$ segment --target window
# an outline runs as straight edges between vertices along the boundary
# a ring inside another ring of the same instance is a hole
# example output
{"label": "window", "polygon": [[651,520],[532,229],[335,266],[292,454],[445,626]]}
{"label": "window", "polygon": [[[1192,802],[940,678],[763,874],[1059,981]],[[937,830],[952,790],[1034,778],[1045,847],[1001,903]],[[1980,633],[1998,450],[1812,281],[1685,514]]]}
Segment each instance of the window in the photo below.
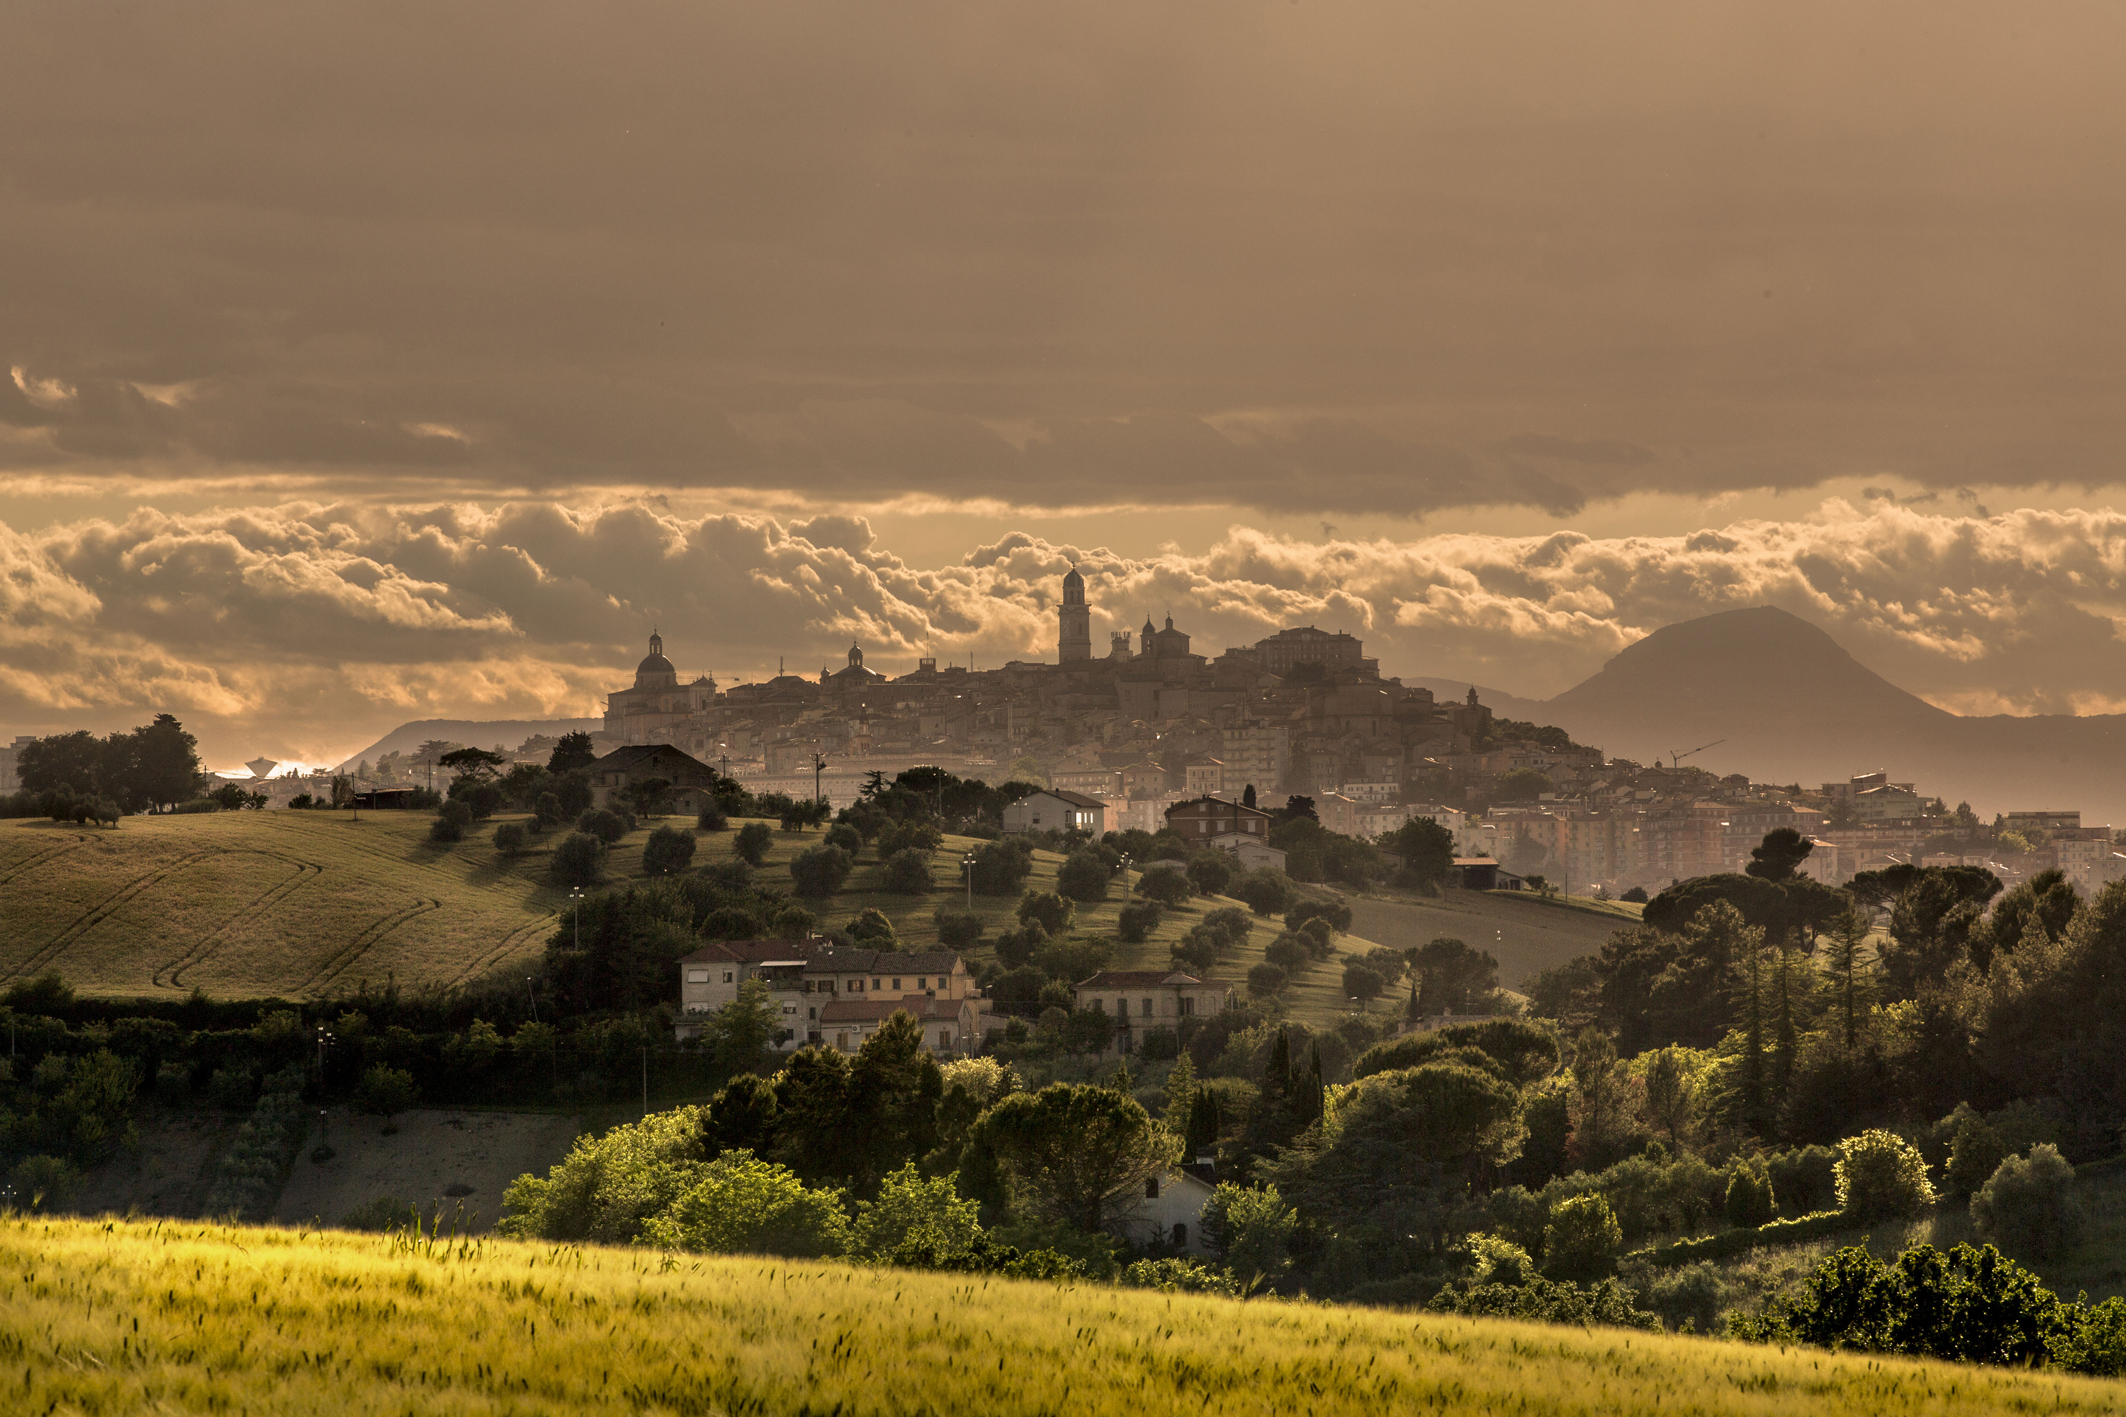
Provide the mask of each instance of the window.
{"label": "window", "polygon": [[1154,999],[1148,997],[1141,1000],[1141,1011],[1144,1016],[1149,1017],[1154,1014]]}
{"label": "window", "polygon": [[926,990],[928,987],[927,979],[920,977],[918,977],[916,988],[919,990]]}
{"label": "window", "polygon": [[[689,983],[705,983],[708,979],[708,970],[690,970],[687,975]],[[729,982],[729,977],[727,973],[725,982]]]}
{"label": "window", "polygon": [[874,991],[880,990],[883,986],[882,980],[878,978],[874,978],[871,982],[871,986]]}
{"label": "window", "polygon": [[808,1019],[816,1020],[818,1016],[818,1011],[816,1007],[808,1008]]}
{"label": "window", "polygon": [[902,986],[901,979],[896,977],[892,982],[892,986],[894,990],[899,991]]}
{"label": "window", "polygon": [[1145,1181],[1145,1198],[1150,1199],[1156,1199],[1159,1194],[1159,1181],[1157,1176],[1148,1176]]}
{"label": "window", "polygon": [[1090,1000],[1092,1011],[1105,1013],[1103,998],[1095,997]]}
{"label": "window", "polygon": [[1195,999],[1189,996],[1178,996],[1179,1013],[1183,1016],[1193,1016]]}
{"label": "window", "polygon": [[1118,997],[1117,1004],[1117,1014],[1119,1018],[1126,1019],[1129,1015],[1128,1001],[1126,997]]}
{"label": "window", "polygon": [[849,987],[852,992],[864,992],[864,981],[859,979],[849,981]]}
{"label": "window", "polygon": [[1178,1222],[1173,1226],[1172,1237],[1172,1243],[1177,1247],[1184,1247],[1188,1244],[1187,1228],[1184,1223]]}
{"label": "window", "polygon": [[723,983],[729,984],[734,982],[734,976],[731,971],[725,972]]}
{"label": "window", "polygon": [[939,1029],[937,1045],[940,1049],[948,1049],[951,1045],[952,1037],[950,1029]]}

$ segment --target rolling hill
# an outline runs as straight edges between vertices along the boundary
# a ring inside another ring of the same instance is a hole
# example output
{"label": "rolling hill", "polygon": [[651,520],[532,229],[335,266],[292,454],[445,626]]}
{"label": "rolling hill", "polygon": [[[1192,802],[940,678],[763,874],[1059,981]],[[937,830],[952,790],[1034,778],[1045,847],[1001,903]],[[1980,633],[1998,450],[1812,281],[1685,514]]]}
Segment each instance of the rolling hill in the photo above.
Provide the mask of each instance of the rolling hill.
{"label": "rolling hill", "polygon": [[1741,772],[1758,781],[1820,783],[1880,769],[1950,803],[1968,799],[1979,813],[2038,808],[2081,809],[2087,822],[2126,822],[2126,715],[1959,717],[1891,684],[1855,659],[1822,629],[1785,611],[1768,606],[1729,611],[1664,627],[1615,655],[1596,675],[1538,706],[1539,719],[1565,728],[1576,740],[1646,763],[1724,739],[1691,761],[1718,773]]}
{"label": "rolling hill", "polygon": [[418,1241],[344,1233],[11,1216],[0,1218],[0,1344],[9,1354],[9,1408],[18,1412],[475,1413],[982,1413],[1216,1417],[1245,1413],[1703,1413],[2115,1414],[2126,1410],[2126,1386],[2103,1380],[1667,1336],[843,1265],[494,1241]]}
{"label": "rolling hill", "polygon": [[552,720],[504,720],[484,721],[441,719],[407,721],[366,748],[345,758],[337,770],[348,771],[363,760],[372,761],[393,752],[412,754],[424,742],[432,740],[453,741],[476,747],[492,748],[499,744],[510,751],[532,736],[558,736],[573,731],[598,732],[605,726],[602,718],[573,718]]}
{"label": "rolling hill", "polygon": [[[516,859],[500,855],[484,830],[451,847],[428,841],[429,813],[273,811],[130,817],[112,831],[23,819],[0,824],[0,981],[55,969],[83,993],[134,997],[204,990],[215,997],[328,997],[392,978],[404,986],[459,983],[542,951],[567,902],[547,877],[552,833]],[[973,838],[947,837],[932,859],[937,891],[912,896],[882,890],[883,866],[868,849],[837,896],[811,906],[825,925],[841,926],[871,906],[886,912],[908,948],[935,946],[935,909],[967,900],[952,888]],[[1116,967],[1165,967],[1171,945],[1208,911],[1239,902],[1205,897],[1167,915],[1145,943],[1117,945]],[[1292,1018],[1330,1023],[1346,1009],[1337,965],[1325,964],[1301,974],[1285,995]],[[1238,986],[1281,928],[1275,920],[1257,920],[1250,936],[1217,971]],[[1073,933],[1113,937],[1124,897],[1118,882],[1105,902],[1080,907]],[[821,835],[776,831],[760,879],[786,885],[789,859]],[[641,847],[658,822],[647,822],[613,848],[608,870],[615,881],[640,877]],[[1016,898],[974,896],[972,909],[987,922],[989,939],[1015,924]],[[729,857],[735,833],[699,834],[696,865]],[[1037,851],[1028,888],[1053,890],[1062,856]],[[1338,939],[1338,948],[1363,952],[1374,946],[1361,932]],[[968,953],[976,964],[994,957],[986,941]]]}

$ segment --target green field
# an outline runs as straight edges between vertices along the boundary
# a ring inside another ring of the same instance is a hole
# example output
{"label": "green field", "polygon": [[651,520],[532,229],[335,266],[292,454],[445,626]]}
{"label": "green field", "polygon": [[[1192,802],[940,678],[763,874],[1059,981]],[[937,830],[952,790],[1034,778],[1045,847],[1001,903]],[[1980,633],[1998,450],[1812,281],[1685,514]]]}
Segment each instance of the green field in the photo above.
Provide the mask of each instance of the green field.
{"label": "green field", "polygon": [[10,1217],[0,1220],[0,1371],[9,1410],[22,1412],[519,1413],[1031,1414],[1452,1413],[2113,1413],[2126,1412],[2126,1385],[2068,1377],[1627,1333],[809,1263],[496,1242],[424,1245],[344,1233]]}
{"label": "green field", "polygon": [[[428,841],[428,814],[276,811],[129,817],[115,831],[37,820],[0,822],[0,981],[54,969],[83,993],[134,997],[204,990],[215,997],[327,997],[393,979],[403,986],[460,983],[540,951],[567,903],[547,878],[551,832],[520,858],[504,858],[490,845],[491,823],[450,847]],[[933,913],[941,904],[965,905],[959,862],[978,841],[951,836],[933,857],[939,889],[921,897],[880,891],[883,867],[867,849],[841,894],[813,907],[825,926],[842,926],[868,906],[884,910],[910,949],[936,945]],[[1154,939],[1117,948],[1116,967],[1165,967],[1170,944],[1211,909],[1238,903],[1214,897],[1168,913]],[[1338,964],[1325,964],[1304,973],[1286,994],[1293,1018],[1329,1022],[1345,1008]],[[820,840],[820,832],[776,832],[760,880],[787,887],[789,858]],[[1242,982],[1280,927],[1265,919],[1218,974]],[[1119,881],[1105,903],[1082,907],[1073,933],[1112,936],[1123,898]],[[653,821],[613,847],[608,871],[615,881],[639,877],[641,851]],[[973,897],[993,935],[1012,925],[1016,899]],[[695,865],[730,858],[735,832],[700,834]],[[1052,890],[1061,856],[1037,851],[1029,888]],[[1373,946],[1361,933],[1338,944],[1361,952]],[[988,946],[976,947],[973,962],[989,958]]]}

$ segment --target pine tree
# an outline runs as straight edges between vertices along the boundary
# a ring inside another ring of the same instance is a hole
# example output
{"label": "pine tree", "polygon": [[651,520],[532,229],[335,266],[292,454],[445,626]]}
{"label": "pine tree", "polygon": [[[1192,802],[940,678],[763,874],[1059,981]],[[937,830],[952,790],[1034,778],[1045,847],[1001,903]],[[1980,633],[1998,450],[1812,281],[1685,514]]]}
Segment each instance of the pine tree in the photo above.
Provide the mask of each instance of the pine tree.
{"label": "pine tree", "polygon": [[1191,1055],[1185,1049],[1168,1076],[1165,1085],[1166,1101],[1163,1118],[1169,1130],[1177,1136],[1185,1137],[1190,1134],[1190,1113],[1196,1102],[1198,1092],[1196,1075]]}
{"label": "pine tree", "polygon": [[1773,1062],[1772,1092],[1776,1099],[1784,1101],[1796,1061],[1797,1039],[1796,1011],[1801,1001],[1796,997],[1802,986],[1796,975],[1792,951],[1779,948],[1773,978],[1776,1039],[1776,1052]]}
{"label": "pine tree", "polygon": [[1109,1085],[1111,1089],[1125,1096],[1133,1096],[1136,1087],[1126,1059],[1118,1060],[1116,1071]]}
{"label": "pine tree", "polygon": [[1850,1054],[1857,1044],[1858,1020],[1865,1007],[1870,989],[1869,969],[1861,959],[1871,921],[1865,913],[1855,909],[1832,923],[1826,970],[1831,978],[1835,1009],[1838,1014],[1844,1052]]}
{"label": "pine tree", "polygon": [[1291,1063],[1287,1030],[1279,1028],[1260,1086],[1259,1108],[1266,1115],[1275,1116],[1288,1110],[1291,1090]]}
{"label": "pine tree", "polygon": [[1743,1093],[1748,1121],[1755,1124],[1767,1117],[1768,1077],[1766,1050],[1767,1001],[1764,931],[1753,926],[1741,933],[1736,963],[1738,1004],[1743,1035]]}
{"label": "pine tree", "polygon": [[1325,1087],[1318,1041],[1310,1045],[1310,1057],[1307,1069],[1294,1081],[1292,1103],[1293,1116],[1298,1128],[1303,1130],[1322,1117],[1324,1109]]}
{"label": "pine tree", "polygon": [[1185,1135],[1184,1154],[1187,1161],[1193,1163],[1197,1158],[1214,1154],[1224,1122],[1215,1094],[1205,1087],[1197,1087],[1188,1112],[1188,1125]]}

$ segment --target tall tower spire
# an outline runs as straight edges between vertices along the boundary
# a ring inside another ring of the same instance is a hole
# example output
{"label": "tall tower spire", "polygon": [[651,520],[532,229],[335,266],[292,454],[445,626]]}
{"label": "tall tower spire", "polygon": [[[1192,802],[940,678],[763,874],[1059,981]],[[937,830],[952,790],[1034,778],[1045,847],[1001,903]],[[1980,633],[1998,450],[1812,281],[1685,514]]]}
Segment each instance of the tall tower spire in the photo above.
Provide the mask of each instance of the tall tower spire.
{"label": "tall tower spire", "polygon": [[1062,582],[1062,601],[1058,609],[1059,623],[1058,653],[1060,664],[1089,661],[1093,658],[1090,630],[1090,609],[1086,602],[1084,578],[1074,564]]}

